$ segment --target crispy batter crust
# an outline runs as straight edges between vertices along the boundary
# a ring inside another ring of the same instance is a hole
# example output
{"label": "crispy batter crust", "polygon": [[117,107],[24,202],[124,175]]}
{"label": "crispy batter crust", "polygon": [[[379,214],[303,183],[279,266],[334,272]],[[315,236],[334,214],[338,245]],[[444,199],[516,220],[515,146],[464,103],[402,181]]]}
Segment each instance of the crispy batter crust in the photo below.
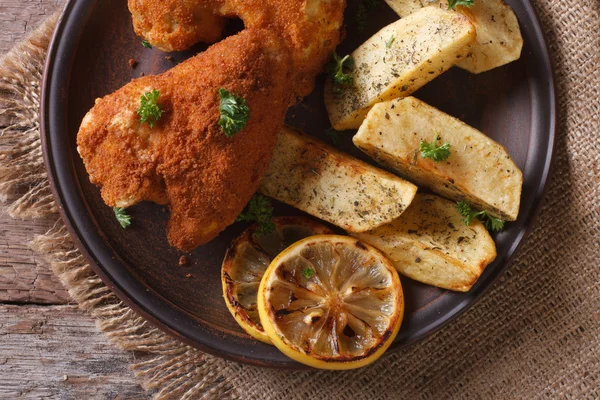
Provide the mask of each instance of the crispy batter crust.
{"label": "crispy batter crust", "polygon": [[295,95],[300,97],[308,95],[312,91],[314,79],[322,70],[340,40],[340,32],[342,25],[345,0],[150,0],[129,0],[129,7],[132,13],[136,33],[160,49],[167,51],[183,50],[200,41],[209,42],[215,41],[222,33],[223,21],[221,17],[240,17],[247,29],[267,29],[283,38],[292,55],[297,78]]}
{"label": "crispy batter crust", "polygon": [[225,25],[226,19],[217,15],[211,9],[206,9],[202,3],[197,0],[179,0],[175,1],[153,0],[129,0],[128,5],[133,17],[133,23],[136,34],[146,39],[154,46],[163,51],[182,51],[199,42],[213,43],[219,40]]}
{"label": "crispy batter crust", "polygon": [[[144,77],[133,81],[118,91],[101,99],[83,120],[78,137],[78,149],[84,161],[92,182],[102,186],[102,198],[110,206],[127,206],[146,200],[169,205],[171,213],[167,229],[170,244],[183,250],[190,250],[213,239],[222,230],[233,222],[257,188],[261,177],[267,168],[276,139],[291,99],[289,86],[292,79],[290,54],[277,36],[265,30],[247,29],[237,35],[226,39],[162,75]],[[245,98],[252,114],[244,130],[228,139],[218,126],[220,101],[217,90],[222,87]],[[140,122],[137,113],[141,95],[153,89],[160,91],[158,103],[165,112],[154,128]]]}
{"label": "crispy batter crust", "polygon": [[[258,188],[260,179],[268,167],[278,133],[282,127],[287,108],[298,97],[310,93],[314,80],[338,43],[344,5],[343,0],[128,0],[136,31],[162,50],[183,50],[196,42],[217,40],[222,33],[225,17],[239,16],[245,23],[245,30],[212,46],[205,52],[161,75],[144,77],[133,81],[118,91],[99,100],[82,122],[78,136],[78,148],[93,183],[101,186],[103,199],[110,206],[126,207],[145,200],[169,205],[171,213],[167,229],[169,243],[183,250],[190,250],[211,240],[232,223]],[[218,126],[220,101],[217,90],[222,87],[247,100],[251,116],[245,128],[232,138],[227,138]],[[154,128],[141,124],[137,112],[142,94],[153,90],[161,92],[158,103],[164,113]]]}

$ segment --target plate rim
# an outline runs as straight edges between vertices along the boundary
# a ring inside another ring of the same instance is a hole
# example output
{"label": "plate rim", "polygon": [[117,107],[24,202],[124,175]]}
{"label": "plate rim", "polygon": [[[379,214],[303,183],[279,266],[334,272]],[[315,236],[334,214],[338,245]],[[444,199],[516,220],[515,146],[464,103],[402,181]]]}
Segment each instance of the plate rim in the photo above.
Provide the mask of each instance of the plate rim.
{"label": "plate rim", "polygon": [[[247,364],[265,367],[293,369],[311,369],[293,361],[283,362],[264,361],[260,357],[256,358],[232,354],[193,339],[178,330],[173,322],[140,304],[140,300],[133,297],[119,283],[114,281],[95,258],[72,221],[72,217],[65,207],[65,200],[60,189],[50,143],[51,117],[48,107],[51,101],[51,96],[57,89],[52,87],[52,75],[55,70],[62,33],[65,31],[68,18],[76,6],[85,3],[74,0],[68,0],[61,13],[49,46],[43,72],[40,94],[40,136],[45,167],[53,196],[60,216],[73,242],[86,261],[107,287],[125,304],[151,323],[151,325],[188,345],[215,356]],[[548,124],[548,155],[545,160],[540,178],[535,188],[532,210],[524,221],[524,227],[512,243],[503,261],[496,269],[486,285],[470,291],[470,296],[459,303],[441,318],[439,318],[417,333],[409,340],[392,346],[385,354],[385,356],[421,341],[437,332],[471,308],[497,283],[498,279],[512,264],[519,251],[533,230],[536,221],[546,201],[546,197],[553,174],[556,154],[558,107],[555,70],[546,36],[543,31],[539,16],[531,0],[525,0],[521,4],[532,17],[534,24],[527,29],[534,29],[534,36],[541,38],[543,46],[540,50],[543,68],[548,70],[549,97],[546,101],[549,107]],[[182,309],[183,314],[189,314]],[[163,302],[170,303],[163,298]]]}

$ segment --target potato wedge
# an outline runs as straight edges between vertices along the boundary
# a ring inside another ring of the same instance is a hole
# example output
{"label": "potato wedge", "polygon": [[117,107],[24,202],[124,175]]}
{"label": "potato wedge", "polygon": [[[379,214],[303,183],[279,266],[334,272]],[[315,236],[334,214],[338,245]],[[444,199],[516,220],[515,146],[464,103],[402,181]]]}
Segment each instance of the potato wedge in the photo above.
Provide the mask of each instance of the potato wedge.
{"label": "potato wedge", "polygon": [[444,199],[435,195],[417,194],[412,203],[398,220],[365,233],[355,233],[351,235],[379,249],[394,265],[400,273],[420,282],[451,290],[465,292],[469,290],[483,272],[486,266],[496,258],[495,243],[481,222],[475,219],[469,227],[465,225],[453,202]]}
{"label": "potato wedge", "polygon": [[342,93],[335,93],[331,80],[327,81],[325,89],[325,103],[332,126],[338,130],[357,129],[372,106],[379,102],[409,95],[416,90],[447,70],[468,53],[466,46],[475,40],[475,31],[468,19],[461,14],[432,7],[426,7],[382,29],[352,53],[354,63],[353,84],[343,88]]}
{"label": "potato wedge", "polygon": [[260,189],[262,193],[299,209],[351,232],[362,232],[387,223],[399,217],[413,199],[417,190],[416,186],[387,172],[378,169],[339,151],[309,136],[285,127],[278,139],[269,171],[263,177]]}
{"label": "potato wedge", "polygon": [[[353,139],[354,144],[378,162],[414,182],[452,200],[466,200],[478,209],[486,210],[496,217],[512,221],[516,220],[519,210],[523,179],[521,172],[503,147],[475,129],[460,121],[413,97],[377,104],[371,111]],[[420,150],[420,141],[433,142],[437,135],[441,139],[438,144],[449,142],[451,155],[443,163],[421,157]]]}
{"label": "potato wedge", "polygon": [[[520,58],[523,42],[517,18],[512,9],[502,0],[475,0],[472,7],[457,6],[456,10],[469,18],[475,27],[477,37],[476,42],[470,46],[467,56],[456,65],[472,73],[480,73],[504,65]],[[447,1],[427,0],[385,0],[388,5],[400,16],[404,18],[426,6],[447,9]]]}

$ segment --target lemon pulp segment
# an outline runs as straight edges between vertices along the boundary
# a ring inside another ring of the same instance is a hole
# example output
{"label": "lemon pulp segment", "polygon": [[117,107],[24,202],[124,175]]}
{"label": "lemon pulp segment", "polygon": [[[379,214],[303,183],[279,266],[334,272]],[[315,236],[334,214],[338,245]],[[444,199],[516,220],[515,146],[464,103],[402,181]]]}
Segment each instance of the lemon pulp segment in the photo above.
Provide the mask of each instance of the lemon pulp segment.
{"label": "lemon pulp segment", "polygon": [[402,290],[396,269],[378,250],[353,238],[334,235],[320,235],[301,240],[288,248],[273,260],[261,281],[258,298],[258,312],[265,332],[276,346],[290,358],[313,367],[328,369],[347,369],[361,367],[374,361],[390,346],[398,331],[403,317],[404,303]]}
{"label": "lemon pulp segment", "polygon": [[268,336],[264,333],[257,310],[257,293],[262,276],[273,258],[288,246],[311,235],[333,233],[330,229],[322,224],[303,217],[275,217],[274,222],[276,227],[275,231],[267,235],[256,235],[257,225],[252,225],[237,238],[233,242],[226,254],[222,267],[222,283],[224,299],[229,310],[240,326],[249,334],[256,339],[266,343],[270,343]]}

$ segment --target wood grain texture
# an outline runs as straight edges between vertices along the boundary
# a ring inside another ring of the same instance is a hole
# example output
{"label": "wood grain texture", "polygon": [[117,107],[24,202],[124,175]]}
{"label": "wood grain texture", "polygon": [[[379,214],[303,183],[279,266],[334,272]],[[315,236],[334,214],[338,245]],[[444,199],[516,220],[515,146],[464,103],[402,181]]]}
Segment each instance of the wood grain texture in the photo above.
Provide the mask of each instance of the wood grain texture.
{"label": "wood grain texture", "polygon": [[[51,227],[48,221],[16,221],[6,214],[6,207],[0,205],[0,399],[144,399],[148,397],[128,369],[129,355],[113,347],[96,328],[94,321],[72,305],[61,305],[70,302],[67,292],[48,268],[41,263],[27,245],[35,235],[44,233]],[[47,17],[64,5],[62,0],[0,0],[0,57],[15,44],[23,39]],[[13,305],[26,303],[32,305]]]}
{"label": "wood grain texture", "polygon": [[2,54],[11,48],[13,44],[23,39],[45,19],[64,4],[64,0],[0,0],[0,54]]}
{"label": "wood grain texture", "polygon": [[15,220],[6,215],[3,207],[0,207],[0,302],[19,303],[54,304],[63,304],[68,303],[69,299],[67,292],[58,280],[47,267],[40,263],[27,245],[35,235],[44,233],[51,227],[48,222],[39,220],[31,221],[23,221]]}
{"label": "wood grain texture", "polygon": [[26,306],[0,305],[0,399],[143,399],[147,398],[128,371],[129,355],[114,348],[96,328],[95,324],[74,306]]}
{"label": "wood grain texture", "polygon": [[[68,303],[68,294],[61,284],[45,266],[39,264],[34,255],[27,245],[35,235],[45,233],[50,227],[50,223],[46,221],[22,221],[14,220],[6,214],[6,208],[0,204],[0,302],[11,303],[62,304]],[[46,18],[62,7],[64,0],[0,0],[0,57],[19,41],[22,40]],[[0,121],[0,129],[4,127]]]}

